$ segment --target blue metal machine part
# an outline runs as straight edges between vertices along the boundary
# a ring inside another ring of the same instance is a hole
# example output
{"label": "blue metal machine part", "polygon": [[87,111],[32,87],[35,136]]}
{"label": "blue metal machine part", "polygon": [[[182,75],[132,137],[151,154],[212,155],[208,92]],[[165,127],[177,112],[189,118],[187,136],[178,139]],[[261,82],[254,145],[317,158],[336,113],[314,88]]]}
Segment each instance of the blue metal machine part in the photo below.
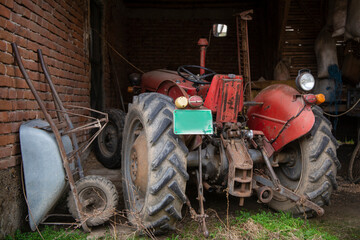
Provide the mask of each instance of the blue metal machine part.
{"label": "blue metal machine part", "polygon": [[[28,203],[29,217],[29,223],[32,230],[35,231],[37,226],[55,205],[65,190],[67,185],[65,177],[66,177],[62,161],[57,143],[48,123],[45,121],[37,119],[29,121],[21,125],[20,130],[20,140],[26,191]],[[69,136],[66,135],[61,137],[67,154],[73,150],[72,144]],[[74,163],[69,166],[74,170]]]}

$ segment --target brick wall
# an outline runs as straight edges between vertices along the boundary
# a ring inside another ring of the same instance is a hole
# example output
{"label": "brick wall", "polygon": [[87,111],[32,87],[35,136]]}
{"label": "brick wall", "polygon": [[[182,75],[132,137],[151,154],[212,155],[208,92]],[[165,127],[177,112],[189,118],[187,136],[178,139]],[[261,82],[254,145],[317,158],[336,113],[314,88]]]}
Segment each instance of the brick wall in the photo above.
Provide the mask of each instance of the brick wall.
{"label": "brick wall", "polygon": [[[43,54],[54,83],[62,101],[66,104],[89,106],[89,89],[90,85],[89,76],[90,69],[86,35],[85,31],[87,22],[87,1],[57,0],[0,0],[0,7],[0,141],[0,170],[0,186],[8,185],[0,193],[0,238],[10,232],[19,227],[22,207],[13,207],[22,204],[20,188],[20,182],[18,177],[19,167],[11,168],[20,162],[19,126],[25,121],[37,118],[44,118],[34,98],[14,61],[12,54],[11,42],[17,43],[25,67],[41,97],[45,102],[47,108],[54,108],[49,89],[45,83],[36,52],[38,48],[42,49]],[[77,117],[73,119],[74,123],[83,120]],[[78,140],[82,141],[87,136],[83,135]]]}

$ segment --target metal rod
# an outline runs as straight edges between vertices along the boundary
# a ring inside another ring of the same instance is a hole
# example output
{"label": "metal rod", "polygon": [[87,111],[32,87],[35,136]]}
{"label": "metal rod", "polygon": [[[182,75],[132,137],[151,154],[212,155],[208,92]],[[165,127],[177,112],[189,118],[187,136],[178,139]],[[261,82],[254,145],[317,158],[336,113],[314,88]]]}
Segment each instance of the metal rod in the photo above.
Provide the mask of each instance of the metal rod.
{"label": "metal rod", "polygon": [[275,187],[275,188],[279,188],[279,186],[280,182],[275,173],[272,166],[271,165],[269,158],[267,156],[265,151],[263,147],[261,147],[261,152],[265,161],[267,167],[270,172],[270,176]]}
{"label": "metal rod", "polygon": [[[69,129],[73,129],[74,127],[70,118],[66,110],[63,105],[61,100],[58,94],[52,81],[46,65],[44,61],[41,49],[38,49],[38,54],[41,65],[42,68],[46,79],[49,85],[52,92],[53,97],[55,100],[55,105],[58,105],[59,109],[63,112],[64,116],[65,119],[68,125]],[[79,168],[79,172],[80,178],[84,178],[83,167],[82,169],[81,159],[79,154],[76,155],[76,156],[78,168]],[[71,136],[73,146],[76,151],[79,148],[77,139],[76,135],[73,133],[69,136]]]}
{"label": "metal rod", "polygon": [[198,181],[198,197],[200,208],[201,223],[204,236],[208,238],[209,234],[206,224],[204,208],[204,202],[203,192],[202,173],[202,163],[201,148],[201,144],[198,149],[199,157],[199,162]]}

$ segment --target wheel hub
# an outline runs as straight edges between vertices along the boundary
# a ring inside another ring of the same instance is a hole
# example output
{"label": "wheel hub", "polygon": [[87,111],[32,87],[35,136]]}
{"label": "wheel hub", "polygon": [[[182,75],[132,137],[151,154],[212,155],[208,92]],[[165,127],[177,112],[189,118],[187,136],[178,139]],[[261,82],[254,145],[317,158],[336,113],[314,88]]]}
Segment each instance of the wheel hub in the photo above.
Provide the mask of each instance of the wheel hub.
{"label": "wheel hub", "polygon": [[299,149],[294,146],[290,146],[283,154],[283,158],[280,165],[280,168],[285,176],[289,179],[293,181],[297,181],[300,180],[302,168],[301,151],[300,153]]}
{"label": "wheel hub", "polygon": [[103,144],[100,145],[101,150],[103,153],[105,155],[109,157],[115,153],[117,144],[118,144],[117,134],[117,130],[116,129],[112,124],[108,124],[101,134],[99,136],[100,140]]}
{"label": "wheel hub", "polygon": [[143,194],[145,194],[147,189],[148,175],[148,158],[147,153],[148,155],[147,146],[147,141],[146,137],[144,133],[141,133],[136,139],[131,149],[130,156],[130,171],[131,179],[136,188]]}
{"label": "wheel hub", "polygon": [[138,165],[138,159],[136,150],[133,147],[131,154],[131,164],[130,168],[131,166],[130,172],[132,181],[135,182],[137,177]]}
{"label": "wheel hub", "polygon": [[93,213],[95,209],[96,210],[100,212],[104,210],[106,206],[107,202],[106,201],[106,196],[104,192],[100,189],[96,187],[89,187],[82,190],[79,194],[79,198],[83,205],[83,211],[86,213]]}

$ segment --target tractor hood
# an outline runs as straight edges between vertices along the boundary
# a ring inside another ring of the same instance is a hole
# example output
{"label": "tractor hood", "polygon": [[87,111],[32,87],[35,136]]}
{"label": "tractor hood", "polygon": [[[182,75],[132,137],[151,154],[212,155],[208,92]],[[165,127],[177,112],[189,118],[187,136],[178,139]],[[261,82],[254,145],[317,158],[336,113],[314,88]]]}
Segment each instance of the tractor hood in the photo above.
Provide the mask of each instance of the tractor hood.
{"label": "tractor hood", "polygon": [[156,70],[144,73],[142,76],[141,86],[143,90],[150,91],[157,91],[157,90],[164,81],[168,81],[169,80],[179,84],[179,83],[183,82],[182,76],[181,78],[176,71],[169,70],[163,69],[159,69],[157,70]]}
{"label": "tractor hood", "polygon": [[168,70],[162,69],[158,69],[160,70],[156,70],[144,73],[141,80],[141,92],[157,92],[171,97],[175,100],[177,97],[184,96],[188,98],[189,96],[198,95],[205,99],[208,90],[210,86],[209,84],[195,86],[195,84],[189,81],[184,79],[175,71]]}

